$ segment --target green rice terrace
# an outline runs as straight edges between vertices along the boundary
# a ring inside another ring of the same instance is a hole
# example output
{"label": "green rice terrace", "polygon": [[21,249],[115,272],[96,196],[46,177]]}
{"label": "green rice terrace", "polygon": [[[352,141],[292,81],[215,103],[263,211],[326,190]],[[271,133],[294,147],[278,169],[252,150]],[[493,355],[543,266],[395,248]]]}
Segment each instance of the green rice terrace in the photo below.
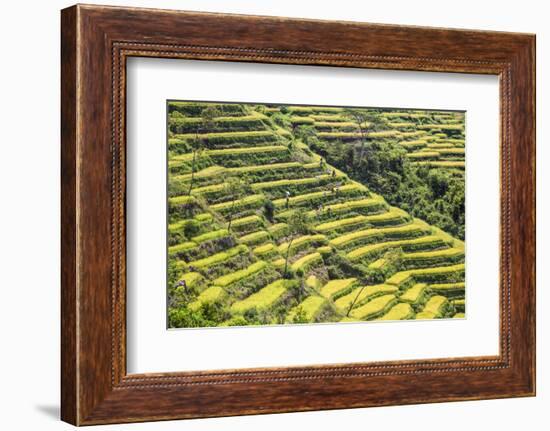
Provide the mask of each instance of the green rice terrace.
{"label": "green rice terrace", "polygon": [[172,328],[449,318],[465,317],[464,252],[464,150],[464,113],[441,111],[181,102],[168,102],[168,326]]}

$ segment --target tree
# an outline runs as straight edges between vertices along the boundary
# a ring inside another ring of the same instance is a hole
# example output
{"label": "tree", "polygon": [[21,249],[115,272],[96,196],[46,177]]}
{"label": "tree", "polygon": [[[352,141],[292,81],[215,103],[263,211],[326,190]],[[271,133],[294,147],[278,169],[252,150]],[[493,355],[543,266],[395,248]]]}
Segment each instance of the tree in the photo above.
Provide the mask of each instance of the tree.
{"label": "tree", "polygon": [[[384,269],[365,268],[361,275],[362,276],[356,275],[363,287],[357,289],[357,293],[349,305],[346,312],[346,317],[349,316],[352,310],[356,305],[364,289],[370,286],[382,283],[389,277],[389,275],[397,272],[402,269],[400,267],[402,263],[403,253],[401,248],[387,252],[383,256],[385,260]],[[347,273],[351,272],[348,269]]]}
{"label": "tree", "polygon": [[298,284],[296,288],[297,300],[301,303],[303,299],[307,294],[307,288],[304,276],[305,274],[302,273]]}
{"label": "tree", "polygon": [[316,136],[317,131],[316,130],[313,126],[309,125],[298,125],[297,127],[293,127],[293,134],[296,138],[301,140],[303,142],[308,145],[310,144],[310,139],[315,138]]}
{"label": "tree", "polygon": [[200,223],[197,221],[192,219],[186,222],[183,228],[183,232],[186,238],[190,239],[195,236],[200,232]]}
{"label": "tree", "polygon": [[290,250],[293,242],[297,235],[302,235],[307,233],[309,229],[307,221],[307,214],[303,209],[299,208],[293,212],[288,221],[288,229],[290,237],[291,237],[286,251],[284,272],[284,276],[288,276],[288,261],[290,254]]}
{"label": "tree", "polygon": [[276,317],[278,325],[279,324],[284,324],[287,313],[287,308],[283,305],[278,305],[274,310],[274,314]]}
{"label": "tree", "polygon": [[196,128],[195,136],[191,143],[191,148],[193,153],[192,164],[192,169],[189,189],[187,195],[191,195],[194,183],[194,179],[197,159],[204,149],[205,141],[200,134],[203,131],[209,131],[213,129],[217,123],[216,118],[220,117],[221,113],[215,106],[211,105],[202,110],[199,123]]}
{"label": "tree", "polygon": [[360,296],[362,292],[367,286],[363,286],[359,289],[357,289],[358,291],[353,300],[348,307],[346,314],[346,317],[349,317],[349,315],[352,309],[354,308],[355,304]]}
{"label": "tree", "polygon": [[307,313],[306,312],[301,305],[298,305],[296,311],[292,319],[292,323],[308,323],[309,321],[307,317]]}
{"label": "tree", "polygon": [[215,105],[211,105],[203,109],[201,113],[201,118],[203,126],[207,131],[211,131],[215,127],[217,123],[217,118],[221,117],[221,112]]}
{"label": "tree", "polygon": [[197,158],[203,150],[203,142],[199,135],[200,129],[201,128],[197,127],[194,140],[192,141],[191,146],[192,151],[193,155],[192,162],[192,169],[189,189],[188,190],[188,195],[191,195],[192,189],[193,189],[194,181],[195,170]]}
{"label": "tree", "polygon": [[232,202],[230,210],[228,217],[229,218],[227,230],[230,231],[233,218],[234,210],[237,201],[244,193],[246,189],[247,185],[244,181],[237,177],[230,177],[225,181],[225,185],[224,189],[226,194]]}
{"label": "tree", "polygon": [[289,151],[290,152],[292,153],[294,151],[295,147],[295,140],[293,137],[288,143],[287,147]]}
{"label": "tree", "polygon": [[363,159],[368,137],[371,132],[378,130],[381,124],[381,118],[379,113],[361,109],[348,108],[344,111],[344,115],[350,119],[351,121],[355,123],[360,133],[360,142],[361,140],[360,149],[358,155],[355,157],[353,169],[357,170],[360,166]]}
{"label": "tree", "polygon": [[187,283],[184,279],[181,279],[177,284],[178,287],[183,287],[186,295],[190,294],[189,293],[189,289]]}
{"label": "tree", "polygon": [[448,189],[451,179],[449,175],[441,170],[435,169],[430,171],[427,177],[427,181],[435,197],[438,198],[444,196]]}
{"label": "tree", "polygon": [[292,123],[289,118],[285,115],[279,112],[271,116],[271,118],[277,125],[287,129],[292,127]]}

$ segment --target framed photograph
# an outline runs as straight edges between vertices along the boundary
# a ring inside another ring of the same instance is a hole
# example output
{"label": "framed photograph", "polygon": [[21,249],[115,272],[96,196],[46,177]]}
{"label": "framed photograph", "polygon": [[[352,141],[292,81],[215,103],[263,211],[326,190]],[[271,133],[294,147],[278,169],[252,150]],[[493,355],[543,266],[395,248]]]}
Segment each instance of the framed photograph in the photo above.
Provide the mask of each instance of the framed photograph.
{"label": "framed photograph", "polygon": [[534,35],[204,13],[77,5],[62,11],[62,420],[82,425],[528,396],[535,395],[535,39]]}

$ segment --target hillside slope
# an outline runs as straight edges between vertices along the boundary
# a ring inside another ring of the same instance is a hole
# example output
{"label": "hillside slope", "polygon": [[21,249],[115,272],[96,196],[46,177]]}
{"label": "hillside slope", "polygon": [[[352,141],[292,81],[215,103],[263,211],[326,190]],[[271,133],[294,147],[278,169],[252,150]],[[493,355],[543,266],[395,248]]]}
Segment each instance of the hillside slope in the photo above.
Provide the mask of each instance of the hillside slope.
{"label": "hillside slope", "polygon": [[401,109],[316,107],[312,106],[285,106],[279,107],[267,107],[266,112],[274,121],[285,126],[310,147],[315,152],[323,157],[331,164],[344,170],[356,180],[368,186],[371,190],[383,195],[389,203],[407,211],[413,216],[421,218],[460,239],[465,239],[465,112]]}
{"label": "hillside slope", "polygon": [[[383,198],[329,164],[294,135],[293,130],[272,118],[279,108],[259,105],[169,102],[169,167],[168,286],[170,327],[191,327],[375,320],[425,319],[464,316],[464,243],[387,203]],[[301,112],[286,113],[289,118],[329,123],[338,115],[338,108],[303,108]],[[331,127],[321,138],[332,139],[327,133],[349,133],[345,124]],[[429,156],[420,158],[419,163],[444,163],[452,161]]]}

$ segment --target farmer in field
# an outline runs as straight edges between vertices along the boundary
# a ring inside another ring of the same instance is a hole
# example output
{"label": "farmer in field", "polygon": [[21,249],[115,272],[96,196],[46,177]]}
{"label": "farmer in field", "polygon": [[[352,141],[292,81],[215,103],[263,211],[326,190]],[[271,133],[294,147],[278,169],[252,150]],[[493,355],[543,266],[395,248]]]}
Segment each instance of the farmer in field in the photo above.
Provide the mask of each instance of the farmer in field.
{"label": "farmer in field", "polygon": [[285,204],[287,210],[289,207],[289,203],[290,193],[287,189],[287,191],[285,191],[285,195],[286,197]]}
{"label": "farmer in field", "polygon": [[185,280],[180,280],[178,284],[179,286],[183,287],[185,293],[188,294],[189,292],[188,293],[188,288],[187,284]]}

